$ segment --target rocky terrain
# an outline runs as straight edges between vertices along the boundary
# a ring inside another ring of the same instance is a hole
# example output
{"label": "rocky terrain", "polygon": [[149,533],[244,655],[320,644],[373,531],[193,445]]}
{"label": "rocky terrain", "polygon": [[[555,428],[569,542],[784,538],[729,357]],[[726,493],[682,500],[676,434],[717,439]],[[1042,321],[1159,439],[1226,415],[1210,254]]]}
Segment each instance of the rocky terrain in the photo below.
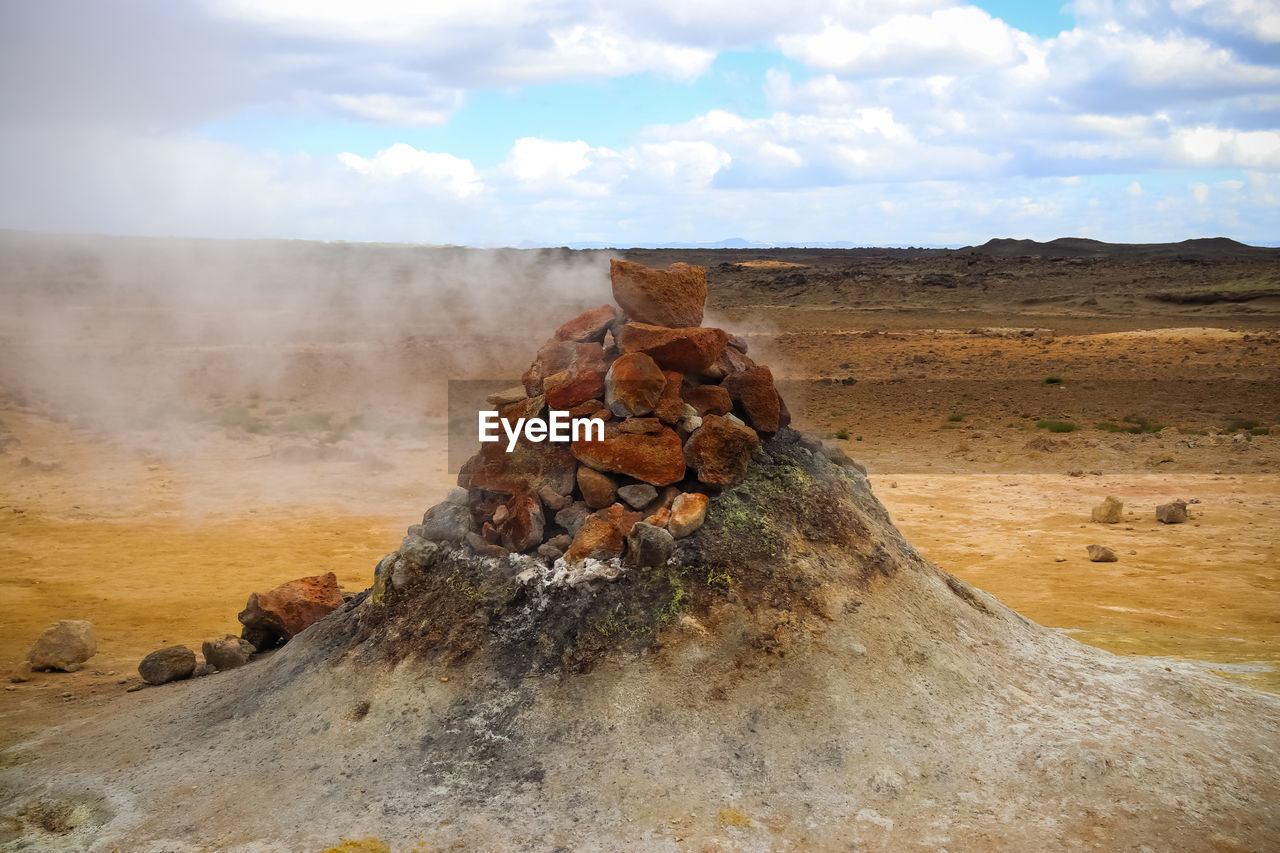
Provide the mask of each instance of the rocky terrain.
{"label": "rocky terrain", "polygon": [[[282,284],[275,303],[162,296],[130,250],[12,250],[2,255],[11,314],[3,325],[5,521],[8,656],[15,664],[51,621],[92,619],[98,648],[77,673],[34,674],[5,691],[7,843],[28,849],[324,848],[580,846],[585,833],[607,845],[684,849],[822,847],[837,838],[875,847],[1103,846],[1107,849],[1265,849],[1276,820],[1268,807],[1275,701],[1222,680],[1204,667],[1274,690],[1276,573],[1276,379],[1275,253],[1210,242],[1180,247],[1103,247],[1058,243],[934,251],[627,253],[644,264],[707,263],[706,328],[726,327],[724,350],[767,366],[805,439],[783,425],[758,431],[738,392],[724,415],[696,410],[697,386],[733,384],[680,369],[623,391],[682,390],[680,415],[612,410],[601,386],[596,413],[623,436],[675,435],[684,469],[669,485],[575,455],[567,499],[598,520],[601,574],[573,576],[563,553],[579,537],[542,498],[542,535],[515,542],[511,494],[448,496],[444,375],[522,388],[510,405],[608,380],[546,351],[537,388],[519,372],[561,321],[600,304],[606,256],[512,252],[482,266],[512,299],[532,285],[551,293],[516,322],[474,310],[446,274],[436,293],[454,314],[411,311],[400,297],[430,271],[477,272],[477,257],[460,250],[362,249],[371,280],[362,314],[323,286],[339,247],[285,247],[283,267],[313,272],[316,291],[296,300]],[[126,695],[142,656],[173,641],[193,645],[231,629],[248,593],[331,568],[350,592],[370,585],[375,589],[247,667]],[[758,437],[752,463],[723,483],[702,482],[686,451],[701,418],[733,416]],[[424,503],[465,508],[467,530],[432,543],[418,524],[390,560],[379,560]],[[630,544],[617,525],[638,521],[671,534],[669,571],[649,572],[652,538]],[[1100,647],[1161,658],[1114,658],[1031,624],[917,553],[1038,620]],[[247,803],[227,786],[246,760],[279,795]],[[669,505],[685,495],[709,498],[701,526],[675,534]],[[1090,509],[1111,493],[1124,499],[1120,523],[1092,523]],[[1155,507],[1185,497],[1187,522],[1161,525]],[[1117,562],[1091,562],[1087,545],[1108,546]],[[162,796],[182,806],[171,816],[147,807]],[[875,497],[884,501],[916,547],[906,545]],[[246,281],[264,258],[235,258]],[[618,314],[600,342],[617,347]]]}

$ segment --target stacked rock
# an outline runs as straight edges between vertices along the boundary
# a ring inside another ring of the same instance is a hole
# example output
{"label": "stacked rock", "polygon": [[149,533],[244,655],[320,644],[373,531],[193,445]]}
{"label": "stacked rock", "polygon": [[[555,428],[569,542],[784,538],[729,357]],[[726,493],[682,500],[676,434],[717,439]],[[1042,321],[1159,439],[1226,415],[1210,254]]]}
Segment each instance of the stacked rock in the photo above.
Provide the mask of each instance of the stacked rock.
{"label": "stacked rock", "polygon": [[509,450],[507,441],[487,443],[459,470],[458,486],[444,503],[427,511],[419,532],[424,538],[455,542],[487,556],[529,552],[570,562],[626,556],[629,563],[651,563],[672,539],[690,535],[703,523],[711,494],[742,481],[761,438],[787,425],[791,419],[768,369],[749,359],[745,341],[720,329],[701,326],[707,290],[704,268],[676,262],[664,271],[617,259],[611,262],[612,291],[617,307],[606,304],[565,322],[540,349],[518,386],[489,398],[502,421],[543,418],[550,409],[602,422],[603,434],[583,435],[572,441],[531,441],[523,434]]}

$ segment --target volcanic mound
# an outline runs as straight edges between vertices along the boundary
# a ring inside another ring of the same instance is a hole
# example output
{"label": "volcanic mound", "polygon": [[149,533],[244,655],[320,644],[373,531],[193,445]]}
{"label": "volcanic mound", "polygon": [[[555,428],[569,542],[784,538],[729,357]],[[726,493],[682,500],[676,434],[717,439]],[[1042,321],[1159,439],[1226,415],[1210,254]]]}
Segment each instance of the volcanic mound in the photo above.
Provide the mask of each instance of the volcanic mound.
{"label": "volcanic mound", "polygon": [[507,423],[560,408],[603,423],[598,439],[487,444],[459,473],[459,487],[378,564],[372,587],[294,638],[265,662],[123,698],[117,714],[8,749],[3,770],[5,837],[12,849],[384,849],[593,850],[1058,849],[1263,850],[1279,837],[1277,757],[1280,699],[1231,684],[1185,663],[1113,656],[1032,623],[919,556],[895,529],[859,464],[792,429],[771,377],[732,335],[700,326],[705,287],[695,266],[659,271],[614,264],[616,301],[565,324],[539,353],[519,388],[492,398]]}

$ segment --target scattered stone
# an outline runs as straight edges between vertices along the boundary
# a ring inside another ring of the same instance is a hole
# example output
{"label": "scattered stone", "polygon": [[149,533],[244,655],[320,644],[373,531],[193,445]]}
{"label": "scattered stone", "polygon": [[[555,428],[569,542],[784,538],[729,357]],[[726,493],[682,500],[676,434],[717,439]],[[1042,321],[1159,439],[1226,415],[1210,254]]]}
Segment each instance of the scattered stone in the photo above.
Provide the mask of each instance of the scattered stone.
{"label": "scattered stone", "polygon": [[680,481],[685,476],[685,462],[680,438],[674,431],[664,426],[658,435],[623,433],[614,424],[607,424],[603,441],[580,440],[572,443],[572,455],[586,465],[601,471],[623,474],[659,487]]}
{"label": "scattered stone", "polygon": [[544,543],[537,548],[537,554],[547,559],[556,560],[563,556],[564,551],[547,543]]}
{"label": "scattered stone", "polygon": [[615,308],[610,305],[603,305],[598,308],[587,311],[560,326],[553,335],[555,339],[580,343],[591,342],[602,342],[607,331],[617,318]]}
{"label": "scattered stone", "polygon": [[445,502],[432,507],[425,512],[421,525],[421,536],[426,539],[435,541],[461,543],[472,529],[473,524],[470,511],[467,506],[449,502]]}
{"label": "scattered stone", "polygon": [[1095,562],[1116,562],[1118,559],[1116,553],[1110,548],[1105,546],[1094,544],[1086,546],[1090,561]]}
{"label": "scattered stone", "polygon": [[605,404],[619,417],[651,414],[662,398],[667,381],[664,373],[651,357],[642,352],[633,352],[620,355],[610,367],[605,379]]}
{"label": "scattered stone", "polygon": [[617,488],[617,496],[624,503],[634,509],[641,510],[655,501],[658,496],[657,488],[648,484],[634,484]]}
{"label": "scattered stone", "polygon": [[504,556],[509,552],[499,544],[490,542],[480,535],[473,532],[467,534],[465,541],[468,546],[477,554],[481,556],[500,558]]}
{"label": "scattered stone", "polygon": [[738,483],[745,477],[752,455],[758,447],[759,441],[757,433],[731,416],[723,417],[707,414],[702,424],[689,438],[684,447],[685,463],[697,472],[698,480],[709,485],[725,487]]}
{"label": "scattered stone", "polygon": [[726,349],[727,333],[720,329],[704,327],[684,328],[670,328],[631,321],[620,329],[619,346],[624,353],[643,352],[653,358],[662,368],[685,373],[698,373],[710,367]]}
{"label": "scattered stone", "polygon": [[147,684],[158,685],[191,677],[196,667],[196,653],[184,645],[176,645],[149,653],[139,664],[138,672]]}
{"label": "scattered stone", "polygon": [[266,593],[251,593],[246,608],[237,616],[244,627],[242,637],[252,643],[258,651],[264,651],[287,641],[344,603],[335,573],[330,572],[323,575],[305,577],[285,583]]}
{"label": "scattered stone", "polygon": [[1123,502],[1112,496],[1108,496],[1103,502],[1092,509],[1092,522],[1114,524],[1123,521]]}
{"label": "scattered stone", "polygon": [[675,498],[671,508],[667,527],[675,538],[683,538],[693,533],[703,525],[709,505],[709,497],[704,494],[695,492],[681,494]]}
{"label": "scattered stone", "polygon": [[749,424],[759,432],[770,433],[777,432],[781,424],[781,412],[780,397],[775,387],[771,371],[766,366],[755,366],[747,370],[733,373],[726,377],[723,384],[732,399],[740,405],[745,413]]}
{"label": "scattered stone", "polygon": [[615,502],[617,487],[616,482],[608,475],[584,465],[579,467],[577,474],[578,487],[587,506],[593,510],[602,509],[609,506]]}
{"label": "scattered stone", "polygon": [[656,567],[665,565],[674,550],[675,542],[672,534],[665,529],[640,521],[635,523],[626,538],[626,553],[624,564],[631,567]]}
{"label": "scattered stone", "polygon": [[655,511],[650,515],[643,519],[647,523],[659,527],[667,527],[671,514],[671,508],[663,507]]}
{"label": "scattered stone", "polygon": [[665,382],[662,394],[657,404],[654,408],[653,413],[661,422],[670,425],[674,424],[682,418],[686,404],[681,396],[681,390],[683,383],[683,375],[677,371],[663,371]]}
{"label": "scattered stone", "polygon": [[610,271],[614,300],[634,321],[675,328],[700,326],[707,292],[705,268],[681,263],[672,264],[667,270],[654,269],[635,262],[612,259]]}
{"label": "scattered stone", "polygon": [[202,654],[206,663],[217,670],[224,671],[242,666],[249,662],[250,658],[255,651],[254,646],[248,641],[230,634],[226,634],[222,637],[205,640],[202,644]]}
{"label": "scattered stone", "polygon": [[1054,562],[1059,563],[1066,562],[1066,558],[1061,556],[1058,556],[1054,558]]}
{"label": "scattered stone", "polygon": [[37,671],[58,670],[68,672],[76,672],[82,664],[96,653],[96,637],[92,624],[84,620],[62,620],[49,625],[36,641],[26,657],[31,669]]}
{"label": "scattered stone", "polygon": [[1175,524],[1187,522],[1187,503],[1181,500],[1176,500],[1169,503],[1156,506],[1156,520],[1161,523],[1168,524]]}

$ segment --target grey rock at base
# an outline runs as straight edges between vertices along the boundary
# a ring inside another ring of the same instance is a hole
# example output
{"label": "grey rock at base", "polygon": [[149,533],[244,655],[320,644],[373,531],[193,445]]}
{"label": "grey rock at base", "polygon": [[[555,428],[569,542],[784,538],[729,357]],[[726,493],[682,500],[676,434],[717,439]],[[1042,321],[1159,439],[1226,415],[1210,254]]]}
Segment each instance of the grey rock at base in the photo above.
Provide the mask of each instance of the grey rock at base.
{"label": "grey rock at base", "polygon": [[468,490],[461,487],[452,487],[445,496],[445,502],[451,504],[464,507],[469,506],[469,495]]}
{"label": "grey rock at base", "polygon": [[624,564],[631,567],[647,566],[652,567],[665,565],[675,548],[675,540],[667,530],[642,521],[636,523],[626,538],[627,547]]}
{"label": "grey rock at base", "polygon": [[500,545],[488,542],[481,536],[473,532],[468,532],[465,538],[465,543],[477,554],[481,556],[500,558],[505,556],[509,552]]}
{"label": "grey rock at base", "polygon": [[1176,500],[1169,503],[1156,506],[1156,521],[1166,524],[1171,524],[1184,523],[1187,519],[1187,505],[1185,501],[1180,500]]}
{"label": "grey rock at base", "polygon": [[62,620],[50,625],[35,642],[27,657],[32,670],[58,670],[73,672],[79,669],[81,664],[96,653],[96,637],[91,623],[83,620]]}
{"label": "grey rock at base", "polygon": [[428,540],[462,543],[466,538],[466,534],[472,530],[472,520],[469,508],[447,501],[430,508],[424,515],[422,523],[422,536]]}
{"label": "grey rock at base", "polygon": [[555,516],[556,524],[568,531],[571,536],[576,534],[591,512],[587,505],[584,501],[576,501],[569,506],[557,512]]}
{"label": "grey rock at base", "polygon": [[537,548],[537,554],[545,558],[553,560],[560,558],[564,552],[560,549],[553,546],[547,543],[544,543]]}
{"label": "grey rock at base", "polygon": [[658,496],[657,488],[648,484],[634,484],[617,488],[617,496],[633,509],[640,510],[652,503]]}
{"label": "grey rock at base", "polygon": [[202,644],[202,654],[207,664],[220,671],[236,668],[245,665],[256,650],[252,643],[234,635],[227,634],[222,637],[206,640]]}
{"label": "grey rock at base", "polygon": [[553,512],[556,512],[568,506],[572,503],[572,498],[558,493],[548,485],[544,485],[538,491],[538,495],[545,507]]}
{"label": "grey rock at base", "polygon": [[547,540],[546,544],[563,551],[567,550],[572,541],[572,537],[567,534],[560,534]]}
{"label": "grey rock at base", "polygon": [[139,665],[138,670],[143,680],[150,684],[157,685],[190,677],[196,669],[196,653],[182,644],[155,651],[146,656]]}
{"label": "grey rock at base", "polygon": [[1107,496],[1103,502],[1092,509],[1091,518],[1093,522],[1113,524],[1123,521],[1123,502],[1112,496]]}
{"label": "grey rock at base", "polygon": [[1119,559],[1113,550],[1105,546],[1094,544],[1086,546],[1089,558],[1093,562],[1115,562]]}

